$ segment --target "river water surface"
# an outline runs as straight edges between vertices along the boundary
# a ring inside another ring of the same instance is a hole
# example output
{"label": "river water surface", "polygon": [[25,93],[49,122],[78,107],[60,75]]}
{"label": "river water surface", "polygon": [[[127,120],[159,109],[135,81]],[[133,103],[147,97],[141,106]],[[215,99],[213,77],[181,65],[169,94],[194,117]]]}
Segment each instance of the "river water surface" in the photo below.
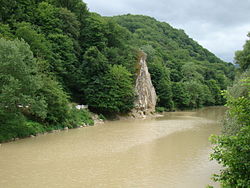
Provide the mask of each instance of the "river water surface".
{"label": "river water surface", "polygon": [[209,184],[217,186],[210,181],[211,174],[218,172],[219,166],[214,162],[209,161],[209,155],[211,152],[211,146],[208,140],[209,134],[219,134],[220,130],[219,122],[222,118],[225,111],[224,107],[211,107],[193,111],[177,112],[165,113],[163,117],[151,118],[143,120],[126,120],[110,122],[97,126],[77,129],[44,135],[33,138],[22,139],[15,142],[2,144],[0,147],[0,188],[93,188],[97,187],[104,188],[201,188]]}

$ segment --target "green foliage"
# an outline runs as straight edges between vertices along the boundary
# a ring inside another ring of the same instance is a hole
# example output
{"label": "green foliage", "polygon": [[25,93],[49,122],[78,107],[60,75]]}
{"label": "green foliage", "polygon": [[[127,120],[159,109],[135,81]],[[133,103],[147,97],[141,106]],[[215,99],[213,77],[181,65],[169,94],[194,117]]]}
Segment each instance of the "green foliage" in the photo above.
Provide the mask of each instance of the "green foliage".
{"label": "green foliage", "polygon": [[16,21],[20,22],[23,21],[32,21],[32,20],[34,17],[34,7],[36,6],[35,3],[36,3],[35,0],[23,0],[13,1],[10,3],[9,1],[5,0],[1,0],[1,4],[0,11],[1,12],[0,17],[0,21],[4,23],[9,23],[11,24]]}
{"label": "green foliage", "polygon": [[[167,23],[157,21],[153,18],[145,16],[128,14],[111,18],[122,26],[128,29],[132,34],[132,39],[131,44],[143,50],[148,55],[149,71],[151,73],[153,85],[155,86],[156,92],[159,98],[157,105],[162,106],[170,110],[174,107],[182,109],[200,107],[204,105],[220,105],[224,103],[220,95],[220,90],[226,89],[234,78],[234,66],[231,64],[227,64],[205,49],[186,35],[183,30],[178,30],[173,28]],[[215,82],[210,82],[210,80],[214,80]],[[171,95],[175,92],[175,96]]]}
{"label": "green foliage", "polygon": [[153,80],[153,85],[155,86],[158,98],[158,106],[164,107],[165,108],[169,110],[172,110],[173,106],[172,95],[171,85],[170,78],[170,73],[169,71],[161,62],[157,61],[150,64],[149,65],[149,70],[151,74],[152,82]]}
{"label": "green foliage", "polygon": [[2,142],[10,140],[13,138],[20,138],[20,136],[24,135],[24,136],[26,135],[26,131],[22,129],[25,127],[25,120],[24,116],[20,113],[13,113],[7,112],[1,109],[0,110],[0,142]]}
{"label": "green foliage", "polygon": [[181,82],[173,82],[172,87],[172,92],[174,93],[173,98],[173,99],[175,102],[175,108],[182,109],[182,110],[188,108],[189,108],[189,104],[190,104],[191,97],[186,87],[185,83]]}
{"label": "green foliage", "polygon": [[68,36],[77,40],[79,38],[80,34],[80,23],[77,18],[75,14],[71,12],[68,9],[62,8],[58,10],[58,16],[61,22],[59,27],[63,32],[63,33],[68,35]]}
{"label": "green foliage", "polygon": [[41,87],[40,94],[44,97],[47,104],[47,115],[45,119],[45,122],[52,125],[57,125],[66,126],[67,120],[69,117],[70,110],[68,98],[68,95],[66,95],[62,88],[58,83],[58,82],[47,76],[48,77],[44,76],[43,77],[44,84],[42,89]]}
{"label": "green foliage", "polygon": [[212,143],[216,145],[213,147],[214,152],[211,155],[211,159],[217,160],[224,168],[220,172],[220,174],[214,174],[214,180],[220,182],[222,187],[231,187],[248,188],[250,184],[250,79],[249,75],[250,71],[246,71],[239,79],[237,79],[233,86],[224,92],[224,96],[227,100],[226,106],[228,107],[226,118],[224,124],[224,134],[220,136],[213,136],[210,138]]}
{"label": "green foliage", "polygon": [[211,79],[211,80],[206,81],[206,85],[207,85],[211,93],[212,100],[211,98],[210,101],[207,102],[207,105],[211,105],[216,104],[220,105],[224,103],[223,100],[221,93],[220,87],[219,86],[216,80]]}
{"label": "green foliage", "polygon": [[104,19],[99,15],[95,13],[91,13],[85,20],[85,26],[81,32],[83,33],[80,40],[85,42],[82,45],[83,49],[85,49],[85,50],[93,46],[97,47],[100,51],[104,50],[105,47],[107,42],[107,38],[105,37],[106,27],[106,23]]}
{"label": "green foliage", "polygon": [[39,34],[30,23],[26,22],[16,23],[17,30],[16,28],[16,35],[19,39],[23,39],[24,41],[28,43],[33,53],[36,57],[48,59],[51,58],[51,50],[50,48],[51,44],[46,40],[44,35],[43,34]]}
{"label": "green foliage", "polygon": [[[2,121],[1,126],[1,131],[0,136],[2,141],[8,140],[14,137],[25,137],[35,133],[42,132],[47,129],[47,125],[66,126],[67,121],[70,117],[70,111],[68,97],[58,83],[49,76],[39,72],[37,60],[33,58],[33,56],[28,44],[23,41],[16,40],[12,41],[8,41],[4,39],[0,39],[0,80],[2,84],[0,86],[0,109],[1,115],[0,120]],[[27,119],[33,120],[33,123],[27,123]]]}
{"label": "green foliage", "polygon": [[[90,80],[92,75],[93,77],[94,75],[99,76],[99,75],[100,74],[102,74],[106,71],[107,71],[108,65],[108,61],[106,57],[99,51],[97,47],[93,46],[86,51],[83,58],[84,60],[84,69],[85,73]],[[97,71],[99,74],[97,74],[96,75]]]}
{"label": "green foliage", "polygon": [[192,80],[201,82],[204,81],[204,78],[202,74],[202,69],[203,67],[199,65],[192,62],[188,62],[183,65],[182,64],[181,70],[183,77],[183,81],[187,81]]}
{"label": "green foliage", "polygon": [[10,39],[14,38],[14,35],[13,35],[9,26],[10,25],[0,23],[0,38],[3,38]]}
{"label": "green foliage", "polygon": [[184,61],[195,60],[202,61],[207,60],[212,63],[217,62],[223,62],[216,57],[216,56],[200,46],[197,42],[194,41],[185,34],[183,30],[173,29],[169,24],[162,22],[157,21],[153,18],[146,16],[139,15],[135,15],[127,14],[129,15],[116,16],[112,18],[122,26],[126,28],[131,32],[132,32],[135,39],[134,44],[140,47],[150,45],[156,50],[156,54],[164,59],[164,61],[169,60],[180,61],[180,60]]}
{"label": "green foliage", "polygon": [[39,91],[42,87],[42,81],[41,77],[38,73],[38,67],[37,63],[34,59],[29,47],[25,42],[16,40],[12,41],[7,41],[3,39],[0,39],[0,80],[2,84],[0,86],[0,108],[5,111],[14,112],[21,112],[35,115],[42,118],[46,116],[46,105],[45,101],[43,97],[39,95]]}
{"label": "green foliage", "polygon": [[79,110],[73,107],[70,111],[70,116],[68,120],[69,129],[70,128],[74,128],[80,126],[82,126],[84,124],[89,125],[93,125],[94,123],[93,118],[92,120],[91,115],[89,111],[84,109],[81,109]]}
{"label": "green foliage", "polygon": [[39,3],[35,11],[36,16],[35,17],[35,22],[43,32],[44,33],[47,35],[53,33],[61,33],[61,29],[59,29],[60,23],[61,23],[58,14],[59,9],[50,4],[46,2],[42,2],[40,3]]}
{"label": "green foliage", "polygon": [[0,143],[5,141],[9,141],[12,139],[17,138],[21,138],[26,137],[31,135],[35,135],[38,133],[42,133],[46,131],[46,130],[43,125],[37,122],[31,121],[29,120],[28,122],[27,120],[23,114],[19,113],[12,113],[0,111]]}
{"label": "green foliage", "polygon": [[73,75],[76,69],[76,65],[77,59],[75,55],[74,50],[73,42],[68,36],[60,34],[48,34],[48,39],[51,43],[52,60],[50,63],[50,71],[54,73],[57,77],[60,82],[67,88],[71,87],[72,83],[74,83],[74,77]]}
{"label": "green foliage", "polygon": [[110,106],[109,111],[112,109],[113,112],[127,112],[133,108],[134,96],[134,90],[131,73],[128,72],[126,68],[120,65],[115,65],[111,67],[110,67],[108,72],[104,77],[105,84],[104,87],[108,90],[107,95],[108,93],[108,99],[106,102],[110,103],[107,105]]}
{"label": "green foliage", "polygon": [[40,91],[43,86],[43,82],[39,74],[38,69],[38,65],[33,56],[28,45],[23,41],[16,40],[12,41],[8,41],[0,38],[0,82],[2,83],[0,86],[0,119],[1,123],[0,134],[0,141],[10,140],[11,138],[20,137],[25,137],[36,132],[35,128],[26,123],[26,117],[36,117],[40,119],[44,119],[47,114],[47,104],[44,98],[44,96],[40,95]]}
{"label": "green foliage", "polygon": [[29,120],[30,121],[26,121],[25,124],[25,126],[28,132],[27,133],[25,136],[21,136],[23,137],[31,135],[36,135],[40,133],[44,133],[46,130],[44,126],[45,125],[43,125],[40,123]]}
{"label": "green foliage", "polygon": [[79,21],[82,22],[84,21],[84,17],[88,15],[89,13],[87,9],[87,7],[85,3],[81,0],[46,0],[50,3],[57,7],[61,7],[67,9],[73,13],[77,16]]}
{"label": "green foliage", "polygon": [[161,113],[166,111],[167,110],[163,107],[156,107],[156,112]]}
{"label": "green foliage", "polygon": [[184,86],[189,94],[190,98],[190,100],[188,106],[190,108],[197,108],[202,107],[202,106],[205,102],[205,90],[204,85],[196,81],[187,81],[189,82],[184,82]]}
{"label": "green foliage", "polygon": [[110,66],[108,70],[103,77],[96,77],[90,81],[86,90],[86,98],[90,107],[97,111],[101,110],[100,111],[104,113],[114,113],[127,112],[132,109],[133,105],[134,97],[134,89],[132,80],[131,75],[126,69],[126,68],[120,65],[113,65],[115,66]]}
{"label": "green foliage", "polygon": [[243,97],[236,98],[236,99],[229,96],[228,95],[228,100],[227,105],[230,109],[229,110],[229,116],[237,118],[237,122],[242,126],[245,126],[250,124],[250,118],[249,114],[250,110],[250,95],[246,96],[248,97],[241,96]]}
{"label": "green foliage", "polygon": [[[235,59],[236,63],[240,65],[241,70],[244,71],[248,69],[249,67],[250,69],[250,40],[247,40],[243,47],[243,50],[239,51],[238,50],[235,54]],[[248,37],[250,37],[250,33],[248,33]]]}
{"label": "green foliage", "polygon": [[104,120],[108,119],[102,114],[99,114],[98,118],[99,116],[99,119]]}
{"label": "green foliage", "polygon": [[211,158],[217,160],[224,168],[219,175],[215,175],[214,178],[215,181],[219,181],[223,187],[229,187],[248,188],[250,184],[250,124],[249,126],[244,127],[234,136],[228,136],[224,135],[220,136],[213,136],[210,138],[212,143],[217,145],[213,149],[215,153],[211,154]]}
{"label": "green foliage", "polygon": [[224,126],[224,133],[229,135],[233,135],[238,132],[241,128],[242,127],[250,125],[250,118],[249,114],[250,110],[250,86],[249,88],[250,81],[249,79],[250,75],[250,71],[246,71],[241,77],[237,79],[232,87],[227,90],[229,91],[224,92],[224,95],[227,100],[227,102],[226,106],[228,107],[228,111],[225,119]]}

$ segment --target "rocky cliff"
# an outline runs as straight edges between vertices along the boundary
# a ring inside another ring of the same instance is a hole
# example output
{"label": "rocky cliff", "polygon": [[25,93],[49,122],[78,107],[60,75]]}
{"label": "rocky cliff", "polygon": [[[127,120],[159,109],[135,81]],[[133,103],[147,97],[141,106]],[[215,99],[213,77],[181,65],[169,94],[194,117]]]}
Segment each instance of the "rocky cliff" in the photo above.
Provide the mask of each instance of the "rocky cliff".
{"label": "rocky cliff", "polygon": [[135,89],[137,97],[135,101],[135,107],[132,113],[133,116],[138,117],[143,117],[150,114],[154,113],[155,111],[156,102],[157,98],[156,94],[155,89],[152,83],[150,74],[148,71],[148,69],[146,61],[147,56],[144,52],[140,52],[138,63],[138,70]]}

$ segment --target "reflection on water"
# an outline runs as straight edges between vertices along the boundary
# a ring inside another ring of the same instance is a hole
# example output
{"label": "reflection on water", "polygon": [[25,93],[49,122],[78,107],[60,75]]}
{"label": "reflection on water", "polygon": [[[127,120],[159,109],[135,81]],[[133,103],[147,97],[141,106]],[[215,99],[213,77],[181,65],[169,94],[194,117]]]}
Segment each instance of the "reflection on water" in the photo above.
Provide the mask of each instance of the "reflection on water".
{"label": "reflection on water", "polygon": [[219,122],[223,116],[225,109],[222,107],[211,107],[194,111],[165,113],[163,117],[154,118],[143,120],[129,120],[109,122],[99,126],[70,130],[27,139],[20,140],[16,142],[3,144],[0,148],[0,187],[13,188],[42,188],[46,187],[61,188],[103,187],[105,188],[120,187],[128,188],[132,187],[161,188],[190,188],[196,188],[204,187],[208,184],[212,184],[210,180],[210,175],[218,171],[219,167],[215,162],[209,161],[209,155],[211,146],[208,141],[209,134],[218,134],[220,130]]}

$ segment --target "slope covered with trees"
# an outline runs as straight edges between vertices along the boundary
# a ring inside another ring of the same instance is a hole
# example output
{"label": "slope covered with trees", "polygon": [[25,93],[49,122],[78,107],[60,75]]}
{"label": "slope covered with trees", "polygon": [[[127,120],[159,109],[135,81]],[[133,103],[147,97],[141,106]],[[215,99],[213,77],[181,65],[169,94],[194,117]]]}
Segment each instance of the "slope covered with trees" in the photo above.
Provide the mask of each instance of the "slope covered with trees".
{"label": "slope covered with trees", "polygon": [[0,10],[0,79],[1,83],[0,88],[0,141],[8,140],[14,137],[22,137],[60,127],[74,127],[81,122],[91,122],[87,111],[77,111],[71,107],[72,102],[89,105],[90,110],[99,113],[107,114],[126,113],[132,109],[135,96],[134,90],[138,53],[140,49],[148,54],[148,65],[158,97],[158,106],[166,110],[193,108],[200,107],[204,105],[215,105],[222,104],[223,100],[220,95],[220,90],[226,88],[231,83],[234,76],[234,66],[224,62],[202,47],[186,35],[183,30],[174,29],[169,24],[160,22],[150,17],[128,15],[113,17],[103,17],[95,13],[89,12],[85,3],[80,0],[16,0],[11,3],[6,0],[2,0]]}
{"label": "slope covered with trees", "polygon": [[200,107],[204,105],[219,105],[224,103],[219,91],[225,88],[233,81],[235,72],[233,64],[224,62],[217,57],[192,39],[187,36],[183,30],[173,28],[168,24],[164,22],[160,22],[150,17],[139,15],[129,15],[115,16],[112,19],[122,26],[127,28],[133,35],[132,45],[141,49],[148,54],[149,71],[151,72],[154,85],[159,98],[158,105],[169,110],[176,108],[182,109],[187,108],[193,108]]}

